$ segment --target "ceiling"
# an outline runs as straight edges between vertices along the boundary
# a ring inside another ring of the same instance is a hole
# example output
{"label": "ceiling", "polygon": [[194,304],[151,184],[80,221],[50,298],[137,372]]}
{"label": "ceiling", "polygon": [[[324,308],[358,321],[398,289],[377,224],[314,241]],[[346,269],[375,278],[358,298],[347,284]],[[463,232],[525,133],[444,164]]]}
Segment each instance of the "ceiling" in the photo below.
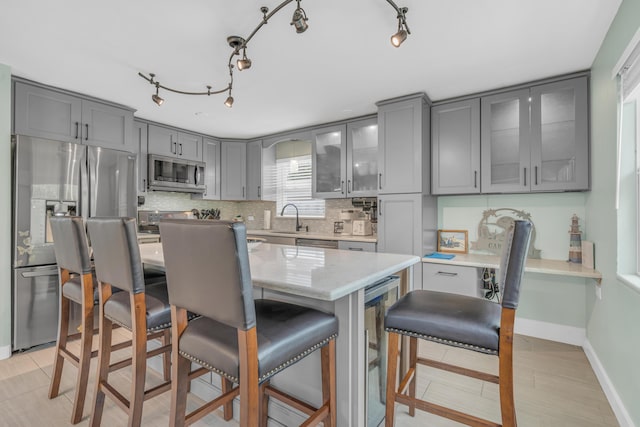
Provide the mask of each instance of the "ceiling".
{"label": "ceiling", "polygon": [[397,28],[396,11],[384,0],[303,0],[301,4],[309,18],[309,30],[298,35],[290,24],[296,2],[290,3],[252,38],[247,53],[253,62],[251,69],[235,73],[233,95],[236,100],[231,110],[223,105],[227,94],[196,97],[160,92],[166,102],[160,108],[150,100],[155,88],[136,74],[154,72],[161,84],[187,91],[203,91],[208,83],[215,89],[226,87],[228,75],[227,63],[231,50],[226,41],[228,35],[248,36],[262,18],[260,6],[276,7],[278,0],[246,1],[201,0],[111,0],[98,2],[83,0],[3,0],[0,18],[0,63],[10,66],[14,75],[126,105],[137,110],[135,116],[220,137],[248,138],[306,126],[375,113],[377,101],[423,91],[435,101],[590,68],[622,0],[395,0],[399,7],[408,6],[407,20],[411,33],[400,49],[393,48],[388,39]]}

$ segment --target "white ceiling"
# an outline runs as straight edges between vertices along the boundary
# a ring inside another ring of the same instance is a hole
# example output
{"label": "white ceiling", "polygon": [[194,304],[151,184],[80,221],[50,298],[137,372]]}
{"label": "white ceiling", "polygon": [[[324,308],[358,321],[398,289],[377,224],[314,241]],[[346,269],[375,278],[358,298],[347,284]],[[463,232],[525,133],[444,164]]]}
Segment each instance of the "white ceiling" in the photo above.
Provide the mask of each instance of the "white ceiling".
{"label": "white ceiling", "polygon": [[396,0],[397,5],[408,7],[407,21],[412,34],[398,50],[388,42],[397,25],[395,10],[384,0],[303,0],[301,4],[309,18],[309,30],[298,35],[290,24],[296,2],[287,5],[252,39],[247,52],[253,63],[252,69],[235,73],[232,110],[223,105],[226,95],[196,97],[160,92],[166,101],[160,108],[150,100],[155,89],[136,74],[155,72],[160,83],[187,91],[202,91],[208,83],[217,88],[226,87],[228,74],[227,62],[231,51],[225,39],[230,35],[247,36],[261,20],[260,6],[277,7],[277,0],[250,1],[196,0],[110,0],[98,2],[89,0],[3,0],[0,13],[0,62],[10,66],[15,75],[126,105],[137,110],[136,116],[216,136],[246,138],[373,113],[376,101],[423,91],[434,101],[590,68],[621,0]]}

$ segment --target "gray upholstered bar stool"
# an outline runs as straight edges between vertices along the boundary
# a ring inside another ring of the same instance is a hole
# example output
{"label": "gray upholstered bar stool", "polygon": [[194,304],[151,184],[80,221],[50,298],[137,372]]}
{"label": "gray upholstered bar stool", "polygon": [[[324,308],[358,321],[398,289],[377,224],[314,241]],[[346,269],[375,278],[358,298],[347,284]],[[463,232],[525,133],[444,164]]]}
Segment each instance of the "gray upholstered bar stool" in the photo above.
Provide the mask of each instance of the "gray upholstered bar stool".
{"label": "gray upholstered bar stool", "polygon": [[[386,427],[394,426],[394,407],[396,402],[408,405],[410,416],[414,416],[416,408],[472,426],[516,426],[516,414],[513,393],[513,330],[515,314],[519,299],[519,291],[529,246],[532,224],[527,221],[515,221],[508,230],[503,246],[499,274],[499,282],[502,303],[461,295],[433,291],[417,290],[408,293],[389,309],[385,319],[385,327],[389,333],[386,412]],[[415,398],[417,363],[443,370],[499,384],[502,425]],[[417,357],[417,338],[498,356],[499,360],[499,375],[494,375],[434,360]],[[399,337],[410,336],[409,357],[409,368],[396,391]]]}
{"label": "gray upholstered bar stool", "polygon": [[[160,223],[173,326],[172,331],[172,397],[170,422],[173,427],[191,424],[222,405],[230,405],[235,396],[240,395],[240,427],[266,426],[268,397],[274,397],[310,416],[304,425],[316,425],[321,421],[326,426],[336,427],[335,362],[335,339],[339,330],[336,316],[310,308],[269,300],[254,300],[244,224],[221,221],[166,220]],[[323,402],[321,408],[315,408],[271,386],[268,381],[272,376],[318,349],[321,349],[322,390]],[[223,395],[199,409],[186,415],[188,371],[192,361],[220,375],[228,381],[223,386]],[[187,323],[186,310],[199,313],[202,317]],[[232,389],[229,381],[240,385]]]}
{"label": "gray upholstered bar stool", "polygon": [[[105,394],[113,399],[117,405],[128,413],[130,426],[139,426],[141,421],[143,401],[169,390],[171,386],[169,378],[165,375],[166,382],[145,391],[146,358],[161,354],[165,354],[165,370],[171,347],[168,341],[171,324],[171,318],[166,286],[159,284],[145,287],[143,268],[138,245],[135,218],[89,218],[87,224],[93,248],[96,276],[99,283],[100,331],[98,370],[93,410],[89,425],[96,426],[100,425],[104,404]],[[113,323],[132,331],[132,358],[115,364],[110,369],[111,339]],[[120,394],[108,381],[108,372],[132,364],[132,391],[129,400]],[[162,338],[164,344],[159,348],[147,352],[147,339]],[[120,289],[124,292],[112,293],[112,286]]]}

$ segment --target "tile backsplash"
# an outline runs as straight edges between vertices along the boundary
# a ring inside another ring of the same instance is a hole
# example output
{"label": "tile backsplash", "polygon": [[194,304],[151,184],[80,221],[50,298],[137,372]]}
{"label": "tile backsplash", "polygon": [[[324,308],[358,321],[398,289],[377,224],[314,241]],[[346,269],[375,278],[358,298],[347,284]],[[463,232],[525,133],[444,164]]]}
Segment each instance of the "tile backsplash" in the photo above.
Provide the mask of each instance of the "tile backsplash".
{"label": "tile backsplash", "polygon": [[[240,214],[250,230],[264,229],[264,210],[271,210],[271,230],[278,231],[290,231],[295,230],[295,218],[283,218],[276,215],[276,203],[271,201],[215,201],[192,199],[190,194],[154,191],[146,193],[145,204],[138,209],[142,210],[185,211],[194,209],[209,209],[218,208],[221,212],[221,220],[231,220]],[[301,217],[302,226],[309,226],[309,231],[314,233],[333,234],[334,222],[340,220],[340,210],[354,208],[350,199],[328,199],[325,206],[325,218],[317,219]]]}

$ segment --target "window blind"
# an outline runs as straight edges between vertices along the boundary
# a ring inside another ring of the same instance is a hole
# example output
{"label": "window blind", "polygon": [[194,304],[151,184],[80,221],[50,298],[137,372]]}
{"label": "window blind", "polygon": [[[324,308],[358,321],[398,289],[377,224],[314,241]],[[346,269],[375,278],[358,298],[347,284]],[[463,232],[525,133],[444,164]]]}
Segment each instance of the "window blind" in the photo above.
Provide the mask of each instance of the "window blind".
{"label": "window blind", "polygon": [[[275,175],[276,189],[276,210],[278,214],[287,203],[292,203],[298,206],[299,216],[323,218],[325,214],[325,204],[324,200],[312,199],[312,165],[311,154],[299,156],[276,159]],[[288,209],[283,216],[295,216],[295,209]]]}

